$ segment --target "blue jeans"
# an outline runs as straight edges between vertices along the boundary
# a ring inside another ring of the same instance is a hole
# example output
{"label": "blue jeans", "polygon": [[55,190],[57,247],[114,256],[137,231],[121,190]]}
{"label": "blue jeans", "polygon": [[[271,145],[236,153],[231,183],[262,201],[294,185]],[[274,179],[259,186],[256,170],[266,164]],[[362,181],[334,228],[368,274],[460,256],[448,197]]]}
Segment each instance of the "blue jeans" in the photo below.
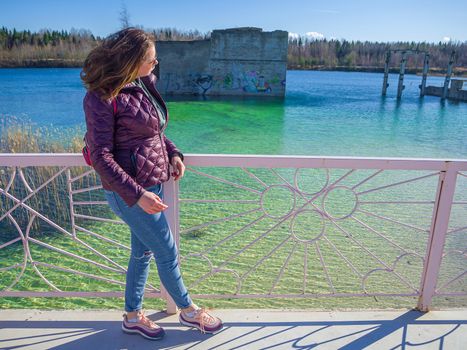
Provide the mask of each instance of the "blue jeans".
{"label": "blue jeans", "polygon": [[[130,227],[131,235],[131,251],[126,278],[125,301],[125,311],[129,312],[141,310],[144,296],[144,290],[148,275],[151,258],[154,254],[160,280],[178,307],[185,308],[191,305],[192,301],[182,279],[179,266],[177,248],[165,216],[162,212],[154,214],[148,214],[136,204],[130,208],[117,193],[106,190],[105,196],[113,212],[123,220]],[[158,184],[145,189],[156,194],[162,199],[162,185]]]}

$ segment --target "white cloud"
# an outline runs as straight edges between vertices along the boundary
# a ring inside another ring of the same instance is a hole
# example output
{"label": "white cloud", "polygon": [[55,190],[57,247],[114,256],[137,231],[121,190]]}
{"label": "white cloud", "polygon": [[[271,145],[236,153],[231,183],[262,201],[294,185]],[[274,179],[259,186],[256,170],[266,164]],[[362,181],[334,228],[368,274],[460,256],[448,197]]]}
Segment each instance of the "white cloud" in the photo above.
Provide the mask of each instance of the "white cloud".
{"label": "white cloud", "polygon": [[308,32],[304,34],[310,39],[315,40],[322,40],[324,39],[324,35],[322,33],[316,32]]}
{"label": "white cloud", "polygon": [[445,42],[450,42],[451,40],[451,38],[446,36],[444,37],[443,37],[442,41]]}
{"label": "white cloud", "polygon": [[292,32],[289,32],[288,35],[289,39],[297,39],[301,37],[303,38],[306,37],[307,39],[314,40],[322,40],[326,37],[321,33],[317,32],[306,32],[305,34],[301,34]]}
{"label": "white cloud", "polygon": [[297,33],[289,32],[288,35],[289,38],[292,39],[297,39],[299,38],[299,34]]}

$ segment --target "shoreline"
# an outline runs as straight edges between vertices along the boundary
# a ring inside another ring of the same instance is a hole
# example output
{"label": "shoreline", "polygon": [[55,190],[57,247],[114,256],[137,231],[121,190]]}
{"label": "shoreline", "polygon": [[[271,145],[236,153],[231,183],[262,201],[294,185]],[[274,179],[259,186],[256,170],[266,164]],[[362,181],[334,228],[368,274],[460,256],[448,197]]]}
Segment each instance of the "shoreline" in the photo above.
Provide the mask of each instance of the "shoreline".
{"label": "shoreline", "polygon": [[27,59],[19,62],[11,60],[0,60],[0,68],[80,68],[84,65],[84,60],[76,59]]}
{"label": "shoreline", "polygon": [[[24,60],[20,62],[9,60],[0,60],[0,69],[3,68],[82,68],[85,60],[75,59],[40,59],[36,60]],[[384,67],[368,67],[358,66],[354,67],[338,66],[303,66],[291,64],[287,66],[287,70],[318,71],[330,71],[353,72],[380,73],[384,73]],[[429,69],[428,76],[445,76],[446,73],[444,68],[434,67]],[[453,77],[467,77],[467,68],[461,67],[454,67]],[[405,74],[409,74],[422,75],[422,68],[406,68]],[[394,74],[399,74],[399,67],[393,67],[389,69],[389,73]]]}
{"label": "shoreline", "polygon": [[[287,66],[287,70],[297,70],[304,71],[308,70],[313,71],[330,71],[353,72],[378,73],[384,74],[384,67],[368,67],[358,66],[354,67],[336,66],[332,67],[324,66],[312,66],[304,67],[293,65]],[[428,76],[437,76],[444,77],[446,74],[446,70],[443,68],[434,67],[429,69]],[[467,68],[461,67],[455,67],[453,70],[452,77],[467,77]],[[406,68],[404,74],[422,75],[422,69],[416,68]],[[401,68],[397,67],[392,67],[388,70],[390,74],[399,74]]]}

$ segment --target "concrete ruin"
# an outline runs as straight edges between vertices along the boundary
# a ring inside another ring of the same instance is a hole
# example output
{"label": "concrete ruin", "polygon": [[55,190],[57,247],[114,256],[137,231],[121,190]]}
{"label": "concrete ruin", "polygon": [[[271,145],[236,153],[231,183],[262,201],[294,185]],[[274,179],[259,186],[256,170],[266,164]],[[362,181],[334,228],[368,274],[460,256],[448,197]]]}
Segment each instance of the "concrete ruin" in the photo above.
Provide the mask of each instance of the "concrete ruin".
{"label": "concrete ruin", "polygon": [[156,43],[159,62],[156,72],[159,78],[157,85],[160,92],[167,95],[224,95],[247,96],[277,96],[282,98],[285,94],[288,41],[288,31],[263,32],[261,28],[233,28],[235,29],[214,30],[209,40],[181,41],[161,41]]}
{"label": "concrete ruin", "polygon": [[422,81],[419,86],[420,90],[420,97],[428,95],[441,97],[442,100],[449,99],[467,102],[467,90],[462,89],[464,80],[460,79],[455,79],[451,80],[456,53],[455,50],[451,52],[443,87],[433,86],[426,86],[427,79],[429,68],[429,62],[430,56],[427,51],[400,49],[386,50],[386,58],[383,81],[382,96],[386,96],[388,85],[389,66],[391,53],[396,52],[401,52],[400,70],[397,94],[397,99],[401,99],[402,92],[405,88],[404,83],[404,77],[407,60],[407,55],[413,55],[424,54],[424,59]]}
{"label": "concrete ruin", "polygon": [[[467,90],[463,89],[464,82],[467,80],[461,79],[452,79],[450,82],[450,87],[447,92],[447,98],[453,100],[462,101],[467,102]],[[435,96],[442,97],[443,93],[444,87],[432,86],[426,86],[426,95],[430,95]]]}

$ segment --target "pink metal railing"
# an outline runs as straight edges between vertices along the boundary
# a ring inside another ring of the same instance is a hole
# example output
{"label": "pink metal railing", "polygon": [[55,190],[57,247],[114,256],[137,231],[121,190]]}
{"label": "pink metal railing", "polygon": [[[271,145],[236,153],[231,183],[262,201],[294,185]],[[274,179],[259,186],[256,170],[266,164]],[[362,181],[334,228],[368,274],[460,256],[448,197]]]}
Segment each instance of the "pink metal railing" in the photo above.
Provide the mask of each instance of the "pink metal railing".
{"label": "pink metal railing", "polygon": [[[467,295],[465,284],[465,247],[445,249],[446,237],[459,237],[467,232],[466,217],[450,218],[453,208],[464,208],[467,204],[467,160],[283,156],[213,155],[187,155],[187,174],[182,186],[172,181],[164,185],[165,200],[169,207],[166,214],[181,254],[181,264],[190,259],[208,268],[199,277],[186,279],[190,289],[197,290],[207,281],[219,275],[229,276],[233,286],[228,293],[197,293],[194,297],[217,298],[243,298],[373,296],[415,296],[419,298],[418,309],[428,310],[434,295]],[[0,154],[0,168],[3,172],[0,188],[0,199],[4,204],[0,213],[0,223],[17,232],[17,237],[0,238],[0,256],[22,243],[21,261],[0,263],[0,272],[4,277],[20,270],[10,281],[2,282],[0,296],[122,296],[125,268],[119,258],[107,256],[83,237],[124,251],[128,250],[128,243],[105,232],[98,233],[92,223],[120,226],[122,222],[106,214],[104,209],[93,209],[84,214],[82,208],[106,208],[106,201],[93,195],[102,191],[100,184],[88,180],[96,175],[77,154]],[[28,203],[60,177],[66,177],[67,209],[70,213],[69,222],[61,225]],[[120,290],[104,291],[65,291],[44,272],[52,270],[117,286]],[[37,275],[52,291],[13,291],[29,264]],[[73,243],[73,250],[32,234],[35,221],[44,223]],[[55,173],[38,185],[31,184],[24,170],[32,167],[57,167]],[[31,252],[32,245],[76,262],[76,266],[62,265],[58,262],[42,261]],[[261,287],[249,285],[249,281],[256,278],[257,271],[268,264],[276,266],[275,276]],[[388,283],[381,275],[388,275],[407,290],[375,291],[371,283],[374,279]],[[211,235],[210,245],[185,249],[184,240],[192,234]],[[174,312],[175,306],[163,288],[148,284],[146,297],[167,297],[169,312]],[[439,277],[442,265],[452,270],[451,256],[460,259],[462,266],[441,281]],[[343,289],[335,270],[340,263],[346,280],[360,286],[359,290]],[[207,206],[212,209],[195,211],[205,221],[186,220],[180,215],[196,207]],[[342,195],[349,207],[332,212],[335,194]],[[399,266],[405,262],[420,269],[416,280]],[[382,250],[364,239],[363,232],[384,243]],[[14,215],[19,209],[28,214],[27,223],[19,224]],[[396,232],[411,232],[413,248]],[[301,284],[295,292],[283,291],[288,282]],[[184,189],[184,183],[205,187],[207,191]],[[313,291],[315,279],[321,278],[323,285],[321,289]],[[213,213],[225,206],[227,215],[216,217]],[[278,214],[274,204],[284,205],[290,205]],[[14,189],[22,186],[26,194],[18,195]],[[218,193],[236,196],[232,198],[219,198]],[[247,209],[237,212],[228,212],[235,207]],[[94,267],[82,271],[80,264]],[[432,213],[425,218],[418,216],[428,211]],[[390,217],[399,210],[401,217]],[[312,221],[312,228],[302,223]],[[423,188],[424,196],[416,197]],[[194,192],[202,197],[193,199]],[[458,289],[453,292],[448,289],[454,286]],[[307,170],[316,173],[304,175]],[[310,191],[306,186],[316,187]]]}

